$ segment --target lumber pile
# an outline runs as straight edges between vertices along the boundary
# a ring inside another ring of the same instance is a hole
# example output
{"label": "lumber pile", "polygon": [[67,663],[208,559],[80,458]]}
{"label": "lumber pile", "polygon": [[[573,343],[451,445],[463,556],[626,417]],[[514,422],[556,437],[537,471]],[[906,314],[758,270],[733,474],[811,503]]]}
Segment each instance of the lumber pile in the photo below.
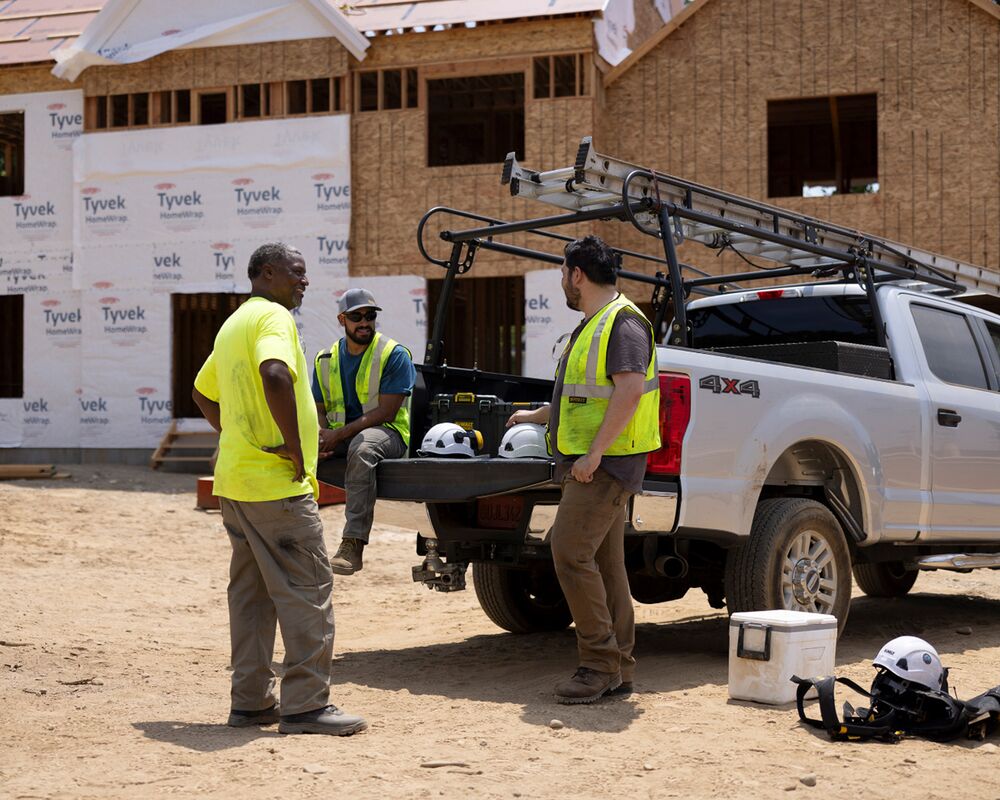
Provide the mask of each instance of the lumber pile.
{"label": "lumber pile", "polygon": [[0,480],[31,479],[52,479],[70,477],[67,473],[58,473],[54,464],[0,464]]}

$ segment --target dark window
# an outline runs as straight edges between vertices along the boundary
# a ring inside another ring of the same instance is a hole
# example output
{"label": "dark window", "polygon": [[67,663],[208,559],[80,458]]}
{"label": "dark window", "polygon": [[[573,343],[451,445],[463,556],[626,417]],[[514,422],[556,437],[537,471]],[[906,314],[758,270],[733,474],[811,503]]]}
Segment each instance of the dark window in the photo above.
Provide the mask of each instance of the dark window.
{"label": "dark window", "polygon": [[[470,368],[476,366],[485,371],[507,374],[520,375],[522,370],[524,319],[524,276],[489,278],[462,278],[454,282],[454,293],[450,302],[443,336],[444,346],[443,355],[449,365]],[[440,279],[428,280],[428,335],[432,325],[443,283]]]}
{"label": "dark window", "polygon": [[228,122],[227,103],[227,96],[225,92],[201,93],[198,98],[199,106],[199,124],[206,125],[222,124]]}
{"label": "dark window", "polygon": [[191,95],[190,90],[177,90],[175,94],[176,104],[176,123],[189,123],[191,120]]}
{"label": "dark window", "polygon": [[403,105],[402,88],[402,72],[399,70],[387,70],[382,72],[383,88],[383,100],[382,109],[391,110],[401,109]]}
{"label": "dark window", "polygon": [[502,162],[508,153],[513,151],[524,156],[524,73],[476,76],[427,81],[428,125],[428,166],[457,165]]}
{"label": "dark window", "polygon": [[534,62],[534,98],[539,99],[551,97],[551,57],[535,57]]}
{"label": "dark window", "polygon": [[111,127],[127,127],[129,123],[129,98],[127,94],[119,94],[110,96],[111,110]]}
{"label": "dark window", "polygon": [[305,80],[295,80],[287,82],[287,114],[304,114],[307,110],[307,88]]}
{"label": "dark window", "polygon": [[333,78],[334,100],[334,110],[339,111],[345,110],[345,105],[343,87],[343,78]]}
{"label": "dark window", "polygon": [[576,81],[576,65],[577,59],[575,55],[563,55],[554,57],[553,61],[554,69],[554,93],[556,97],[573,96],[577,94]]}
{"label": "dark window", "polygon": [[929,368],[934,375],[945,382],[983,389],[988,388],[985,369],[971,328],[965,315],[913,304],[911,310]]}
{"label": "dark window", "polygon": [[104,96],[94,98],[96,112],[95,127],[99,129],[106,129],[108,126],[108,98]]}
{"label": "dark window", "polygon": [[257,118],[262,116],[261,91],[261,84],[247,84],[240,87],[241,99],[241,117],[246,118]]}
{"label": "dark window", "polygon": [[172,405],[174,416],[178,418],[200,417],[201,413],[192,400],[191,391],[196,375],[213,348],[216,334],[224,322],[249,296],[244,294],[212,293],[194,294],[171,294],[172,316]]}
{"label": "dark window", "polygon": [[132,126],[144,126],[149,124],[149,93],[136,93],[132,95]]}
{"label": "dark window", "polygon": [[0,114],[0,196],[18,196],[24,194],[24,146],[25,132],[23,111]]}
{"label": "dark window", "polygon": [[996,357],[1000,360],[1000,327],[992,325],[987,326]]}
{"label": "dark window", "polygon": [[419,106],[418,93],[418,72],[414,69],[405,70],[406,80],[406,84],[407,108],[415,108]]}
{"label": "dark window", "polygon": [[768,344],[782,344],[836,340],[841,342],[877,346],[870,305],[866,297],[821,296],[811,297],[754,300],[747,302],[715,305],[690,310],[688,316],[693,335],[692,342],[694,347],[707,348]]}
{"label": "dark window", "polygon": [[378,87],[379,75],[377,71],[368,71],[359,73],[359,111],[373,111],[378,110]]}
{"label": "dark window", "polygon": [[795,100],[768,101],[768,191],[770,197],[819,196],[834,194],[875,192],[878,188],[877,94],[846,96],[835,96]]}
{"label": "dark window", "polygon": [[310,81],[310,113],[316,113],[329,112],[331,109],[330,78],[319,78]]}
{"label": "dark window", "polygon": [[23,295],[0,296],[0,342],[4,343],[0,349],[0,398],[23,398],[24,323],[23,319],[24,309],[24,300]]}
{"label": "dark window", "polygon": [[162,124],[170,124],[172,121],[172,93],[169,91],[161,91],[158,93],[159,113],[158,123]]}

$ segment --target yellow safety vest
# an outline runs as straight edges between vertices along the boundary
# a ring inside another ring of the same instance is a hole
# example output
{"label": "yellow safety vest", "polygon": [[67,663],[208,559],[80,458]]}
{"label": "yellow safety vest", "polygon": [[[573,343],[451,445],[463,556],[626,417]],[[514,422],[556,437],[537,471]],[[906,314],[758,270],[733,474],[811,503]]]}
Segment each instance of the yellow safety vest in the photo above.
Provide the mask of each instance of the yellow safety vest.
{"label": "yellow safety vest", "polygon": [[[377,332],[363,355],[357,373],[355,387],[363,413],[368,413],[378,408],[380,399],[379,388],[383,371],[392,352],[399,343]],[[346,405],[339,368],[339,342],[335,342],[329,350],[320,352],[316,358],[315,363],[330,429],[336,429],[346,425]],[[410,398],[407,397],[392,421],[384,424],[398,432],[408,448],[410,439]]]}
{"label": "yellow safety vest", "polygon": [[[615,385],[607,374],[607,351],[615,318],[624,309],[629,309],[645,320],[638,308],[623,295],[619,295],[590,318],[568,353],[563,354],[566,364],[561,396],[556,445],[560,453],[567,455],[581,455],[586,453],[601,427]],[[604,454],[613,456],[645,453],[659,449],[661,445],[659,426],[659,384],[652,328],[647,322],[652,353],[645,377],[644,391],[634,416]]]}

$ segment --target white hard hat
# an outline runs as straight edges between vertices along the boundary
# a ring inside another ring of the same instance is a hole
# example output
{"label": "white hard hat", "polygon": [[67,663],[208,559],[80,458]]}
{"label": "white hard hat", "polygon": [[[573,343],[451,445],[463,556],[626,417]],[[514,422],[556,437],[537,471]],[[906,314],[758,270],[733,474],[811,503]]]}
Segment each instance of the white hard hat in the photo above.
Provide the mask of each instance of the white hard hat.
{"label": "white hard hat", "polygon": [[507,458],[549,458],[545,426],[534,423],[520,423],[511,427],[504,435],[499,448],[499,456]]}
{"label": "white hard hat", "polygon": [[417,455],[428,456],[450,456],[471,457],[475,456],[474,448],[481,448],[483,442],[481,432],[473,430],[467,431],[457,424],[445,422],[436,424],[429,429],[422,440],[421,446],[417,451]]}
{"label": "white hard hat", "polygon": [[912,636],[901,636],[890,641],[881,648],[874,660],[874,664],[882,667],[898,677],[929,689],[941,690],[945,680],[945,671],[935,648],[922,639]]}

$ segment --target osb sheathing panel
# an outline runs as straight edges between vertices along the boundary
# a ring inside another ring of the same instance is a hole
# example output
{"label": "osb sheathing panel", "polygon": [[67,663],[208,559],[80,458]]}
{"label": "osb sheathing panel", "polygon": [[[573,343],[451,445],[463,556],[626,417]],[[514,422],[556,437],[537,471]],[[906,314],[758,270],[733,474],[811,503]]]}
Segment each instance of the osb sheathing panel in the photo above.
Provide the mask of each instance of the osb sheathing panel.
{"label": "osb sheathing panel", "polygon": [[[964,0],[891,0],[875,4],[857,0],[713,0],[606,89],[606,106],[598,117],[597,149],[679,176],[749,196],[767,200],[767,100],[871,92],[878,93],[879,193],[823,198],[772,199],[768,202],[993,268],[1000,268],[1000,93],[1000,22]],[[746,265],[729,254],[721,258],[700,246],[684,245],[680,257],[711,272],[743,269]],[[617,224],[603,224],[600,229],[617,243],[655,252],[659,243]]]}
{"label": "osb sheathing panel", "polygon": [[[496,218],[515,219],[547,213],[541,205],[511,198],[507,187],[500,184],[501,164],[427,168],[426,115],[422,110],[356,113],[352,121],[352,204],[351,273],[359,275],[412,274],[441,277],[444,270],[423,260],[416,247],[416,229],[421,216],[432,206],[449,206]],[[593,100],[587,96],[526,102],[525,142],[526,164],[570,164],[574,159],[581,131],[593,130]],[[543,264],[482,251],[476,256],[476,276],[512,275],[547,266]],[[558,251],[559,244],[524,235],[506,238],[510,243]],[[446,257],[449,247],[437,237],[439,226],[427,236],[437,256]],[[452,228],[473,227],[475,223],[450,217],[446,223]],[[574,233],[582,235],[591,229],[582,227]]]}
{"label": "osb sheathing panel", "polygon": [[371,40],[363,62],[352,61],[355,67],[361,69],[388,66],[408,66],[431,63],[528,55],[539,53],[593,49],[593,22],[585,17],[572,19],[531,21],[486,25],[474,28],[456,28],[440,31],[376,37]]}
{"label": "osb sheathing panel", "polygon": [[63,80],[56,78],[51,73],[52,64],[17,68],[5,67],[0,69],[0,95],[38,92],[61,91],[80,88],[80,83],[69,83]]}
{"label": "osb sheathing panel", "polygon": [[86,70],[80,78],[87,96],[119,93],[191,88],[195,89],[220,87],[241,83],[303,79],[346,74],[348,69],[348,55],[341,43],[332,37],[284,42],[211,48],[202,48],[171,51],[137,64],[93,67]]}

